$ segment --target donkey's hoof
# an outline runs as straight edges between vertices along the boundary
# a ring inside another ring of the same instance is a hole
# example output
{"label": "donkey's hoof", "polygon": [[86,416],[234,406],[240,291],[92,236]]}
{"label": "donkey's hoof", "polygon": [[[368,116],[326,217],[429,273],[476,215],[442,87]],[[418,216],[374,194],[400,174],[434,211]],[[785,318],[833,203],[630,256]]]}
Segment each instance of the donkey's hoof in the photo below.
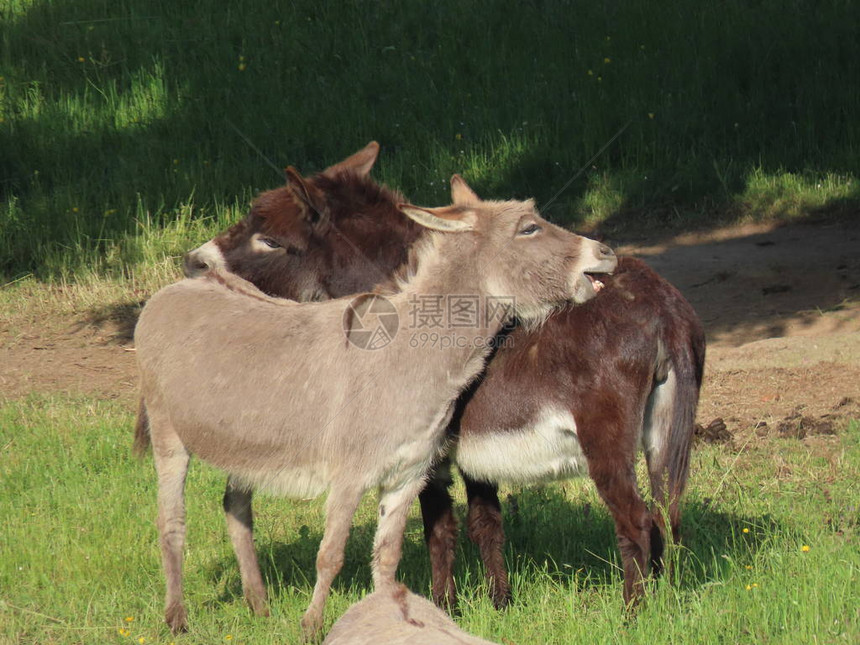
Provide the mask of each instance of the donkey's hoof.
{"label": "donkey's hoof", "polygon": [[437,594],[433,593],[433,602],[438,608],[452,616],[458,616],[460,612],[459,611],[456,595],[452,594]]}
{"label": "donkey's hoof", "polygon": [[254,595],[255,596],[246,596],[246,601],[254,614],[259,617],[270,617],[270,612],[266,598]]}
{"label": "donkey's hoof", "polygon": [[303,643],[316,643],[320,642],[322,636],[323,618],[321,614],[308,612],[301,618],[302,637]]}
{"label": "donkey's hoof", "polygon": [[492,594],[492,600],[494,608],[499,611],[507,609],[511,603],[511,596],[510,592],[506,592],[508,593]]}
{"label": "donkey's hoof", "polygon": [[170,628],[172,633],[175,634],[182,633],[188,631],[187,613],[185,607],[181,603],[177,603],[166,608],[165,613],[165,621]]}

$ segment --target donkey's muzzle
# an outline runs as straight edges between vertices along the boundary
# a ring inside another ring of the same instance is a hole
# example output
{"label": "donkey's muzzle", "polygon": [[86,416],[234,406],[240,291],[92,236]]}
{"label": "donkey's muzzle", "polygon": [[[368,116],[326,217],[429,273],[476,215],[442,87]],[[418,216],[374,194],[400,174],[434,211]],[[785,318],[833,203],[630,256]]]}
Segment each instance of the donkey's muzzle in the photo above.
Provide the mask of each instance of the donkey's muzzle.
{"label": "donkey's muzzle", "polygon": [[201,246],[185,254],[183,261],[183,271],[185,276],[189,278],[194,278],[202,275],[211,270],[226,270],[226,263],[219,247],[213,241],[209,241]]}
{"label": "donkey's muzzle", "polygon": [[604,244],[598,243],[594,253],[596,257],[599,261],[605,261],[613,263],[612,270],[617,266],[617,257],[615,253],[611,248]]}
{"label": "donkey's muzzle", "polygon": [[582,303],[592,298],[602,289],[603,285],[596,276],[600,274],[610,274],[616,269],[618,262],[617,256],[611,248],[606,245],[583,237],[578,260],[573,270],[572,281],[572,300],[577,303]]}
{"label": "donkey's muzzle", "polygon": [[191,278],[197,277],[208,271],[212,268],[206,260],[198,255],[194,250],[193,252],[186,253],[183,260],[183,272],[186,277]]}

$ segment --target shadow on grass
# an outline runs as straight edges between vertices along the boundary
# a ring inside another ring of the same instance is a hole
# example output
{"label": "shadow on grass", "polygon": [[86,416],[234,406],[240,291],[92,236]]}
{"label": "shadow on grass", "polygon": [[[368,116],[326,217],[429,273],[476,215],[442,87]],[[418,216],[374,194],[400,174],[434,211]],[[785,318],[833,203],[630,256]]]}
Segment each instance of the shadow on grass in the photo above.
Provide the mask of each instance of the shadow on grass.
{"label": "shadow on grass", "polygon": [[[509,2],[449,2],[430,8],[414,4],[336,3],[305,0],[285,4],[247,0],[232,8],[219,3],[32,1],[9,11],[4,37],[4,78],[0,85],[9,105],[0,129],[0,197],[10,204],[0,235],[0,270],[14,276],[30,271],[54,276],[43,256],[63,255],[71,266],[107,249],[113,239],[132,230],[140,210],[164,221],[193,196],[201,209],[234,201],[248,191],[276,185],[272,169],[291,163],[308,173],[376,138],[391,155],[402,187],[415,201],[432,202],[444,194],[438,180],[454,171],[486,174],[475,187],[488,196],[534,196],[544,202],[628,120],[632,125],[568,190],[571,201],[584,195],[590,175],[627,173],[617,225],[626,226],[633,208],[685,205],[733,193],[748,169],[852,173],[856,171],[856,91],[843,79],[856,77],[858,44],[851,17],[840,3],[827,3],[800,22],[787,18],[780,2],[708,7],[689,1],[690,11],[657,12],[647,3],[591,3],[572,9],[565,4],[519,3],[512,21]],[[449,98],[440,102],[437,88],[445,88]],[[483,166],[470,156],[489,157]]]}
{"label": "shadow on grass", "polygon": [[112,332],[110,342],[115,344],[126,345],[132,342],[134,337],[134,332],[138,319],[146,301],[130,302],[124,301],[99,306],[88,311],[80,325],[83,326],[88,325],[103,329],[110,328]]}
{"label": "shadow on grass", "polygon": [[[609,587],[621,599],[621,573],[613,522],[603,504],[572,503],[557,489],[541,486],[523,489],[503,502],[506,537],[506,559],[514,588],[519,584],[516,578],[548,576],[562,588],[581,591]],[[784,528],[771,516],[742,516],[712,510],[710,500],[691,500],[684,505],[680,566],[672,581],[683,589],[693,590],[727,577],[732,562],[751,562],[757,550],[775,533]],[[310,593],[314,586],[316,554],[322,535],[318,527],[302,526],[293,541],[258,545],[258,551],[263,575],[272,598],[288,587]],[[357,589],[372,590],[370,559],[376,523],[366,522],[353,527],[346,549],[344,566],[331,588],[341,594]],[[412,518],[408,524],[397,578],[421,595],[428,595],[430,580],[429,557],[424,544],[420,520]],[[459,594],[475,593],[470,585],[483,585],[484,572],[477,550],[460,532],[455,571]],[[232,556],[212,564],[207,574],[213,585],[226,582],[217,602],[242,602],[243,598],[237,563]],[[464,509],[460,507],[457,515],[464,517]]]}

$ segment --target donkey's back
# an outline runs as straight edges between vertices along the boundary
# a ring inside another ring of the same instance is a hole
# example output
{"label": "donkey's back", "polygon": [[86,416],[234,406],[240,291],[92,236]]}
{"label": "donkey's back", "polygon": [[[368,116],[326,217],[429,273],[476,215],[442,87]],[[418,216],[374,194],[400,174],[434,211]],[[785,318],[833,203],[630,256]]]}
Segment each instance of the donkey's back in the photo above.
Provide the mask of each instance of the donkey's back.
{"label": "donkey's back", "polygon": [[[340,338],[339,306],[298,306],[291,301],[271,299],[237,277],[214,275],[206,279],[182,281],[158,292],[143,310],[135,334],[143,390],[149,417],[162,417],[150,425],[155,446],[178,439],[185,450],[226,471],[247,485],[293,496],[315,496],[326,488],[327,473],[342,458],[355,458],[355,453],[324,451],[327,429],[325,421],[337,410],[339,394],[345,390],[349,356],[339,354],[337,366],[323,344]],[[325,391],[307,384],[324,382],[330,386]]]}
{"label": "donkey's back", "polygon": [[347,611],[335,624],[322,645],[494,645],[489,641],[473,636],[460,629],[448,615],[427,600],[416,595],[401,585],[395,588],[374,592],[350,607]]}

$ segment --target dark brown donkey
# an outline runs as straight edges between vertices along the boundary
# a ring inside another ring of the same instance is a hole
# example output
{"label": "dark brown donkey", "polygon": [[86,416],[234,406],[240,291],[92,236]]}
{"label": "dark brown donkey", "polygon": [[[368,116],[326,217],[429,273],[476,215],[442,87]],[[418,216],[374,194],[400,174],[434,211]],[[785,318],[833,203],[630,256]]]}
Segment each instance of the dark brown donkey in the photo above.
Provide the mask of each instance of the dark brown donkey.
{"label": "dark brown donkey", "polygon": [[[624,568],[624,601],[629,604],[643,593],[643,577],[650,565],[659,573],[668,517],[671,539],[678,540],[680,517],[679,502],[687,480],[690,448],[705,353],[703,330],[697,315],[677,290],[638,259],[622,258],[613,276],[601,277],[606,287],[589,303],[556,311],[539,330],[515,328],[491,360],[481,381],[460,399],[451,430],[460,440],[451,455],[464,477],[469,501],[468,535],[479,545],[495,606],[507,605],[510,593],[503,556],[504,535],[496,482],[533,482],[588,473],[613,516]],[[289,168],[289,185],[261,194],[243,220],[186,256],[186,271],[190,276],[213,267],[233,271],[272,295],[304,300],[331,298],[366,290],[387,279],[406,258],[408,247],[423,233],[395,209],[403,197],[373,182],[368,176],[379,150],[373,142],[354,155],[307,180]],[[433,597],[438,605],[452,604],[456,598],[452,572],[456,536],[448,464],[441,464],[420,498],[433,569]],[[638,490],[634,468],[639,445],[645,452],[655,509],[649,511]]]}

